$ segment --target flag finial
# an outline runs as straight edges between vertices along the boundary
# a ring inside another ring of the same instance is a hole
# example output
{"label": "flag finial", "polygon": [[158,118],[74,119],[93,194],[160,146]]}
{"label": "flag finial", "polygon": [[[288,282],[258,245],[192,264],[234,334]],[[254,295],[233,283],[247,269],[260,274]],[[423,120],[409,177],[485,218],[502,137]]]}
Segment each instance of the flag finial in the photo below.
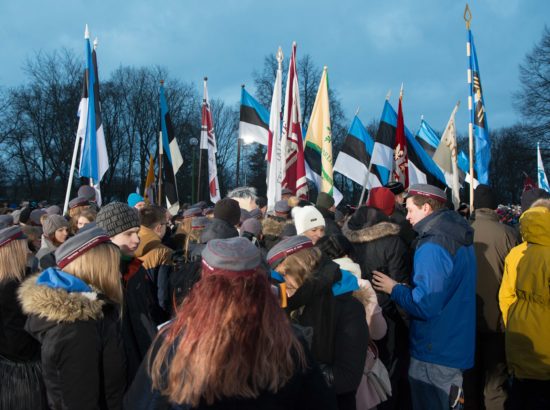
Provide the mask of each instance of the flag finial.
{"label": "flag finial", "polygon": [[241,88],[244,89],[245,88],[245,84],[243,84],[245,83],[241,84]]}
{"label": "flag finial", "polygon": [[400,95],[399,97],[401,101],[403,97],[404,83],[402,82],[400,90]]}
{"label": "flag finial", "polygon": [[205,83],[207,80],[208,82],[208,78],[206,75],[204,78]]}
{"label": "flag finial", "polygon": [[360,111],[360,107],[358,106],[356,110],[355,115],[356,117],[358,115]]}
{"label": "flag finial", "polygon": [[464,17],[463,15],[466,25],[466,27],[469,31],[470,27],[470,23],[472,19],[472,14],[468,4],[466,4],[464,12]]}
{"label": "flag finial", "polygon": [[279,46],[276,55],[276,59],[279,65],[281,65],[284,57],[283,54],[281,46]]}
{"label": "flag finial", "polygon": [[391,88],[386,95],[386,99],[388,102],[391,96]]}
{"label": "flag finial", "polygon": [[85,39],[89,39],[89,29],[87,23],[85,26],[85,30],[84,37]]}
{"label": "flag finial", "polygon": [[96,36],[93,42],[93,46],[94,50],[97,48],[98,44],[98,39]]}

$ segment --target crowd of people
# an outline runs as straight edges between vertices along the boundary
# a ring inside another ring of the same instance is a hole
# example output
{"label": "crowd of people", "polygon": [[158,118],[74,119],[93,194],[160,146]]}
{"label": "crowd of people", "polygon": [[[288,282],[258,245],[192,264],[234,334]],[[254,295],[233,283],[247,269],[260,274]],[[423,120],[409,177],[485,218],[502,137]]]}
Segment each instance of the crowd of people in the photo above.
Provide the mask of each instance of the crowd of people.
{"label": "crowd of people", "polygon": [[371,190],[364,206],[336,209],[333,196],[320,192],[314,204],[296,197],[286,188],[272,210],[251,186],[236,188],[211,207],[205,202],[183,206],[175,217],[162,206],[147,203],[139,194],[131,194],[126,201],[97,206],[95,189],[83,185],[64,216],[59,205],[45,203],[0,208],[0,410],[85,409],[464,409],[549,409],[550,401],[550,195],[536,188],[524,193],[521,208],[505,209],[497,204],[490,186],[480,185],[475,190],[473,213],[453,209],[444,190],[423,183],[405,188],[396,181]]}

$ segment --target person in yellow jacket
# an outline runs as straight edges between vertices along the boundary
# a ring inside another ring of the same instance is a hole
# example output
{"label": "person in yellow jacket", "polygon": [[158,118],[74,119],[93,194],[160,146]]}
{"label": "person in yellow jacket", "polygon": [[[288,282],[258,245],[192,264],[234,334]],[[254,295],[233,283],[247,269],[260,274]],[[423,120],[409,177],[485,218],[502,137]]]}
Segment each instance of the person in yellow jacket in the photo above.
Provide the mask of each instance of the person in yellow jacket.
{"label": "person in yellow jacket", "polygon": [[509,369],[513,376],[512,390],[510,396],[511,408],[550,409],[550,200],[537,202],[520,217],[520,229],[524,242],[512,249],[506,258],[503,278],[499,293],[499,303],[505,326],[506,356]]}

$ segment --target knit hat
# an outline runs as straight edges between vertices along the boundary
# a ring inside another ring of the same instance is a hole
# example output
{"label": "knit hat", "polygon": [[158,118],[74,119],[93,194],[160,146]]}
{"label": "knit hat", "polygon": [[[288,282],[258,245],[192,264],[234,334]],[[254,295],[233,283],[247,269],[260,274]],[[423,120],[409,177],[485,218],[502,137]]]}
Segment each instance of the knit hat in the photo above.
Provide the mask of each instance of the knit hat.
{"label": "knit hat", "polygon": [[331,208],[334,204],[335,202],[333,197],[327,193],[325,192],[319,192],[316,202],[316,206],[319,207],[327,209]]}
{"label": "knit hat", "polygon": [[402,183],[397,181],[390,181],[392,182],[388,182],[384,187],[388,188],[394,195],[398,195],[404,192],[405,191],[404,187]]}
{"label": "knit hat", "polygon": [[533,189],[524,191],[521,196],[521,203],[522,211],[524,212],[531,207],[531,206],[537,199],[544,198],[549,198],[550,196],[547,192],[539,188]]}
{"label": "knit hat", "polygon": [[488,185],[481,184],[476,187],[474,194],[474,202],[473,204],[475,209],[486,208],[491,209],[495,211],[498,205],[492,190]]}
{"label": "knit hat", "polygon": [[251,234],[255,237],[257,238],[260,234],[262,229],[261,224],[259,220],[255,218],[249,218],[242,223],[240,230],[241,235],[242,237],[243,233],[247,232]]}
{"label": "knit hat", "polygon": [[112,202],[101,208],[96,218],[96,224],[101,228],[105,230],[110,237],[114,236],[129,229],[135,228],[140,226],[139,214],[136,209],[131,207],[127,204],[120,202]]}
{"label": "knit hat", "polygon": [[287,213],[290,212],[290,207],[287,200],[280,200],[275,203],[275,207],[274,208],[275,212],[283,213]]}
{"label": "knit hat", "polygon": [[447,196],[443,190],[435,186],[427,184],[417,184],[409,187],[408,193],[406,195],[407,198],[412,196],[416,196],[416,195],[434,199],[435,200],[442,203],[447,203]]}
{"label": "knit hat", "polygon": [[69,228],[69,223],[63,216],[59,215],[49,215],[45,220],[43,224],[43,233],[47,236],[54,234],[56,230],[64,227]]}
{"label": "knit hat", "polygon": [[30,207],[27,206],[27,207],[22,208],[19,215],[19,222],[25,224],[26,224],[29,222],[31,211],[32,211]]}
{"label": "knit hat", "polygon": [[82,230],[79,233],[65,241],[62,245],[59,246],[55,252],[55,257],[58,267],[62,269],[67,265],[86,252],[96,246],[102,243],[110,242],[110,239],[107,233],[102,229],[96,226],[91,228]]}
{"label": "knit hat", "polygon": [[229,198],[223,198],[215,204],[214,211],[214,217],[225,221],[234,226],[239,224],[240,220],[241,212],[239,204],[236,200]]}
{"label": "knit hat", "polygon": [[96,199],[96,192],[94,188],[92,186],[88,185],[83,185],[78,189],[77,194],[77,196],[86,198],[89,201],[95,201]]}
{"label": "knit hat", "polygon": [[19,226],[10,226],[12,227],[7,227],[3,229],[0,229],[0,247],[5,245],[10,242],[14,240],[27,239],[27,237]]}
{"label": "knit hat", "polygon": [[79,196],[69,201],[68,206],[70,210],[79,206],[85,206],[89,205],[89,201],[88,198],[81,196]]}
{"label": "knit hat", "polygon": [[189,218],[193,217],[202,216],[203,215],[203,211],[201,208],[197,207],[193,207],[188,209],[183,212],[183,217],[185,218]]}
{"label": "knit hat", "polygon": [[266,257],[268,263],[272,269],[279,265],[285,258],[303,249],[312,248],[313,244],[310,239],[301,235],[297,235],[299,236],[294,236],[284,239],[271,248]]}
{"label": "knit hat", "polygon": [[227,271],[238,272],[242,274],[249,273],[257,268],[261,262],[260,250],[247,239],[240,237],[227,239],[213,239],[208,241],[204,249],[201,254],[202,258],[203,273],[211,273],[218,269]]}
{"label": "knit hat", "polygon": [[12,215],[10,214],[6,214],[4,215],[0,215],[0,229],[2,229],[13,225],[14,223],[14,219]]}
{"label": "knit hat", "polygon": [[395,196],[390,189],[383,187],[375,187],[370,190],[369,197],[366,205],[379,209],[387,215],[390,216],[393,214],[395,206]]}
{"label": "knit hat", "polygon": [[46,208],[46,213],[49,215],[61,215],[62,212],[60,207],[56,205],[49,206],[51,207]]}
{"label": "knit hat", "polygon": [[141,202],[144,202],[144,198],[140,195],[136,193],[132,193],[128,196],[127,201],[128,205],[131,207],[136,207],[134,206]]}
{"label": "knit hat", "polygon": [[32,225],[39,226],[41,225],[40,218],[47,213],[44,209],[35,209],[33,210],[32,210],[29,217],[29,221]]}
{"label": "knit hat", "polygon": [[315,228],[321,226],[325,227],[325,220],[321,213],[315,207],[311,206],[306,206],[302,208],[296,206],[292,212],[296,229],[297,234],[300,235],[306,231],[310,229]]}

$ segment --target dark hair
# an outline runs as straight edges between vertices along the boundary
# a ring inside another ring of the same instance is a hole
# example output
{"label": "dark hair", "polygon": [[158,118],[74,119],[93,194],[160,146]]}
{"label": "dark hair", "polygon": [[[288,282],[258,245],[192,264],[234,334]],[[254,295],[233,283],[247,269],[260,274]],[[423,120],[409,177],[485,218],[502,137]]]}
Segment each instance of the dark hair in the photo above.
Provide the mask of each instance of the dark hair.
{"label": "dark hair", "polygon": [[335,259],[340,258],[346,255],[350,255],[353,249],[352,245],[348,239],[344,235],[339,234],[333,235],[325,236],[319,239],[315,245],[324,255],[330,259]]}
{"label": "dark hair", "polygon": [[267,206],[267,198],[263,197],[257,197],[255,202],[258,207],[258,208],[262,208],[266,206]]}
{"label": "dark hair", "polygon": [[152,206],[147,206],[143,208],[139,212],[140,224],[150,229],[154,229],[157,225],[166,222],[166,209],[162,207],[155,205],[150,205]]}

